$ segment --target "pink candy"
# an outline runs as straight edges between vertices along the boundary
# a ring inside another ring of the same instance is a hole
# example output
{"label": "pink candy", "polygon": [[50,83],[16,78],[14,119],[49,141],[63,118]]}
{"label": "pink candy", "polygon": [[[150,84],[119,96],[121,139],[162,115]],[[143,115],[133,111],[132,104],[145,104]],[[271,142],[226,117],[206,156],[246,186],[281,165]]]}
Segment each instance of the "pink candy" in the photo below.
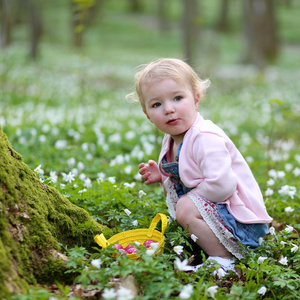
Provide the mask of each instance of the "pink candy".
{"label": "pink candy", "polygon": [[123,249],[122,245],[118,244],[115,244],[111,247],[121,250],[119,249]]}
{"label": "pink candy", "polygon": [[[127,254],[135,254],[137,252],[137,248],[134,246],[130,244],[124,248],[123,247],[122,245],[118,244],[114,244],[112,247],[119,250],[119,254],[121,254],[120,252],[122,251],[126,253]],[[151,248],[151,243],[155,243],[154,242],[153,240],[146,240],[143,245],[147,248]]]}
{"label": "pink candy", "polygon": [[154,242],[153,240],[146,240],[143,245],[147,247],[148,248],[152,247],[151,246],[151,243],[155,243]]}
{"label": "pink candy", "polygon": [[134,248],[134,246],[129,244],[126,248],[123,248],[123,246],[119,244],[114,244],[112,247],[116,249],[120,250],[119,253],[120,255],[120,251],[124,251],[127,254],[131,254],[136,253],[137,250],[135,246]]}
{"label": "pink candy", "polygon": [[125,253],[130,254],[136,253],[137,250],[135,246],[134,248],[134,246],[129,244],[124,250],[125,250]]}

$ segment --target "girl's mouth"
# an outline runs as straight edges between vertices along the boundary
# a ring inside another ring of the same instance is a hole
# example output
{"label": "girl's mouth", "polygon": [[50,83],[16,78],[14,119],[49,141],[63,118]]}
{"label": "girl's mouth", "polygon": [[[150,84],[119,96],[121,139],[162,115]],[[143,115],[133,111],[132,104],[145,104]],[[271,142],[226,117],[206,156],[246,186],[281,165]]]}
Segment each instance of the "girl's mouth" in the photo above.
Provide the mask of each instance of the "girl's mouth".
{"label": "girl's mouth", "polygon": [[175,124],[180,120],[178,119],[174,119],[170,120],[166,123],[170,125]]}

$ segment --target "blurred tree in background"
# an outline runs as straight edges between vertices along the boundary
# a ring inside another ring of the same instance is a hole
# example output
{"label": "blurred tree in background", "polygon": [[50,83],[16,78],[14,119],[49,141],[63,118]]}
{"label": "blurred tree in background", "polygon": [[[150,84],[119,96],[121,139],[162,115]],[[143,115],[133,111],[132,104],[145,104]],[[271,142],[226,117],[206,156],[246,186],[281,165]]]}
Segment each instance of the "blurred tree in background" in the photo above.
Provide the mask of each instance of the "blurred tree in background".
{"label": "blurred tree in background", "polygon": [[247,63],[253,63],[260,69],[264,69],[267,63],[272,62],[276,57],[278,53],[278,44],[277,29],[275,17],[275,4],[273,0],[242,0],[243,6],[244,36],[246,41],[246,45],[244,57],[244,61]]}
{"label": "blurred tree in background", "polygon": [[[44,2],[40,0],[0,0],[1,8],[1,28],[0,43],[1,47],[7,47],[15,38],[13,32],[16,26],[26,24],[27,30],[27,38],[29,47],[28,54],[35,59],[38,55],[38,45],[43,35],[49,34],[42,30],[45,17],[49,12],[49,8],[54,9],[57,5],[57,12],[61,15],[61,10],[69,11],[71,28],[70,35],[74,45],[79,48],[83,48],[85,32],[89,29],[87,25],[99,28],[106,6],[110,6],[120,13],[138,16],[142,19],[152,17],[158,26],[155,28],[162,33],[169,31],[172,26],[181,30],[182,57],[191,63],[201,56],[201,50],[198,46],[206,43],[205,39],[201,38],[203,29],[225,35],[235,26],[234,30],[238,30],[243,38],[240,42],[245,41],[245,46],[240,55],[243,62],[253,64],[262,69],[268,64],[275,60],[279,51],[278,45],[280,41],[278,32],[279,24],[277,18],[277,7],[284,5],[292,8],[293,4],[292,0],[244,0],[240,1],[232,0],[217,0],[206,2],[209,0],[175,0],[171,2],[164,0],[149,2],[145,0],[122,0],[118,1],[96,0],[77,0]],[[213,6],[214,22],[207,24],[207,5]],[[238,8],[239,12],[239,21],[233,25],[231,10]],[[66,31],[66,28],[57,28],[58,24],[51,24],[53,28],[58,31],[62,30]],[[177,10],[177,15],[170,17],[175,5]]]}
{"label": "blurred tree in background", "polygon": [[14,27],[20,23],[25,22],[28,27],[29,53],[30,57],[36,60],[38,53],[38,46],[42,33],[42,9],[40,0],[1,0],[1,24],[0,47],[7,47],[12,41],[12,32]]}

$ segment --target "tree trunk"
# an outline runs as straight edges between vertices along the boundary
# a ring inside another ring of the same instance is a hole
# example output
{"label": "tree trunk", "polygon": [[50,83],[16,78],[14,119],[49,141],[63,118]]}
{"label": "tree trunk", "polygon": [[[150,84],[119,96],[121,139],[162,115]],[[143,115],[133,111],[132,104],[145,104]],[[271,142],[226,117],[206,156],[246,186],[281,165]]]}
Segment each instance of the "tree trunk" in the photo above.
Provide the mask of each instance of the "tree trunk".
{"label": "tree trunk", "polygon": [[29,54],[32,59],[36,59],[38,55],[38,47],[42,31],[41,11],[39,1],[35,0],[26,0],[28,20],[30,36],[30,49]]}
{"label": "tree trunk", "polygon": [[196,52],[196,48],[198,44],[199,34],[199,28],[197,23],[198,13],[198,9],[197,0],[182,0],[183,6],[183,50],[184,56],[187,62],[191,64],[195,61]]}
{"label": "tree trunk", "polygon": [[225,32],[228,31],[229,27],[228,13],[229,11],[229,0],[221,0],[221,3],[220,8],[216,25],[217,30]]}
{"label": "tree trunk", "polygon": [[0,47],[5,47],[9,45],[11,41],[12,18],[12,11],[11,13],[12,7],[11,9],[12,3],[8,0],[0,0],[0,5],[1,9],[0,13],[1,17],[1,23],[0,42]]}
{"label": "tree trunk", "polygon": [[138,0],[129,0],[128,5],[129,3],[129,11],[131,12],[138,13],[136,12],[141,12],[143,9],[143,5],[142,1]]}
{"label": "tree trunk", "polygon": [[159,25],[160,32],[165,32],[169,29],[169,25],[167,19],[167,4],[166,0],[158,0],[157,7],[158,7],[158,11]]}
{"label": "tree trunk", "polygon": [[244,0],[243,4],[244,36],[246,41],[246,48],[243,61],[246,63],[253,63],[260,69],[264,69],[267,63],[272,62],[276,58],[278,51],[278,45],[276,25],[275,23],[274,6],[273,0]]}
{"label": "tree trunk", "polygon": [[42,183],[33,171],[26,165],[21,156],[12,147],[0,125],[0,244],[0,300],[13,293],[23,292],[30,284],[43,283],[66,282],[64,255],[60,253],[60,243],[69,247],[82,246],[88,249],[95,245],[93,238],[96,234],[103,232],[109,235],[110,230],[94,221],[87,211],[74,205],[54,188]]}

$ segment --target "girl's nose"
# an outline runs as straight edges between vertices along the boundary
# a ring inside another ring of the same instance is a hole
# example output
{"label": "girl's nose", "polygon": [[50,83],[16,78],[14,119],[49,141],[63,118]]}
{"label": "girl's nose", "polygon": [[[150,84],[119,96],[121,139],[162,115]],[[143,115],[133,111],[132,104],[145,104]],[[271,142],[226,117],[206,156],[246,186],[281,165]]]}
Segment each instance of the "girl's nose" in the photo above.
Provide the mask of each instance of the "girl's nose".
{"label": "girl's nose", "polygon": [[173,103],[168,103],[170,102],[166,103],[165,102],[164,109],[165,114],[169,114],[174,112],[175,110],[173,105],[171,104]]}

